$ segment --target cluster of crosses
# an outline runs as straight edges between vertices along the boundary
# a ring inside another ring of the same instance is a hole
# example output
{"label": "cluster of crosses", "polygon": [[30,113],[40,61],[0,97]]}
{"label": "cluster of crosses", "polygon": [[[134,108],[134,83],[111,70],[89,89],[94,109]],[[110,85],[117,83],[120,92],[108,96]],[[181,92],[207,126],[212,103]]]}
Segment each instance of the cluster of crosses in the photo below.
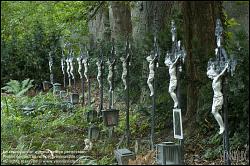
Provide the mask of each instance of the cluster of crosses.
{"label": "cluster of crosses", "polygon": [[[159,48],[156,35],[154,35],[154,48],[146,58],[149,64],[149,73],[147,82],[150,92],[149,96],[152,97],[151,135],[150,140],[152,150],[156,147],[157,153],[156,159],[158,164],[183,164],[183,137],[181,111],[179,91],[180,89],[180,72],[182,72],[182,66],[186,57],[186,52],[180,41],[177,40],[176,28],[173,20],[171,23],[172,43],[172,47],[171,51],[167,51],[164,63],[168,68],[170,78],[169,83],[169,93],[173,101],[173,115],[174,137],[175,138],[179,139],[179,143],[165,142],[155,145],[154,140],[154,114],[156,109],[155,98],[156,94],[155,89],[155,78],[156,70],[159,65]],[[230,165],[229,154],[229,150],[227,128],[227,110],[224,110],[224,124],[219,111],[223,105],[227,104],[223,95],[222,89],[225,82],[227,82],[227,77],[226,73],[231,73],[232,77],[235,70],[236,63],[236,59],[229,59],[222,45],[222,35],[223,29],[220,20],[217,18],[215,32],[217,48],[215,50],[216,60],[209,59],[207,70],[207,76],[213,80],[212,85],[214,93],[212,107],[212,112],[219,126],[219,134],[223,134],[225,163]],[[114,45],[114,41],[112,41],[111,55],[108,59],[107,63],[109,72],[107,80],[109,84],[109,108],[104,111],[103,104],[103,80],[104,62],[102,50],[100,48],[100,54],[97,62],[96,63],[98,71],[97,78],[100,91],[100,105],[97,114],[102,114],[106,126],[110,127],[110,137],[112,134],[112,128],[118,124],[118,118],[119,110],[114,108],[114,75],[115,65],[117,64],[116,51]],[[129,68],[131,64],[131,46],[128,39],[127,40],[125,50],[125,56],[121,57],[120,59],[122,63],[123,70],[121,78],[124,85],[124,89],[127,93],[126,98],[126,129],[127,147],[130,141],[129,120]],[[74,87],[72,95],[77,95],[76,90],[76,83],[74,73],[74,66],[73,62],[74,58],[74,53],[70,44],[65,44],[62,52],[61,67],[64,78],[64,88],[66,88],[66,73],[67,73],[69,89],[72,91],[72,79],[74,83]],[[84,85],[85,79],[88,84],[88,103],[90,107],[90,80],[88,76],[89,56],[88,50],[83,51],[80,46],[80,56],[76,58],[78,65],[78,73],[82,83],[82,106],[84,106]],[[120,158],[125,156],[134,158],[133,153],[127,149],[115,150],[116,157]],[[53,76],[52,69],[53,63],[52,56],[53,50],[49,54],[50,81],[53,85]],[[67,58],[63,51],[65,47],[70,47]],[[75,104],[79,102],[79,94],[75,101],[72,96],[71,99],[72,103]],[[120,165],[125,163],[118,159]],[[96,128],[94,125],[92,129]]]}

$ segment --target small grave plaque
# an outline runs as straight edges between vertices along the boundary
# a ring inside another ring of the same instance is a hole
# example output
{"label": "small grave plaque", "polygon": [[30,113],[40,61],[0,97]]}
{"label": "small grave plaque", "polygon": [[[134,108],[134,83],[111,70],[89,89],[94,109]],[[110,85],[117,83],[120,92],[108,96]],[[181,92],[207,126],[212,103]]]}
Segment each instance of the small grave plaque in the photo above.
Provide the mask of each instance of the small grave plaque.
{"label": "small grave plaque", "polygon": [[70,96],[70,101],[73,105],[78,104],[79,100],[79,94],[77,93],[72,93]]}
{"label": "small grave plaque", "polygon": [[102,110],[103,119],[104,123],[105,126],[109,127],[113,126],[117,126],[118,124],[119,114],[119,110],[113,109],[109,109],[111,110]]}
{"label": "small grave plaque", "polygon": [[182,124],[181,109],[173,109],[173,120],[174,126],[173,124],[174,128],[174,138],[181,139],[183,139],[183,135]]}
{"label": "small grave plaque", "polygon": [[118,163],[118,165],[127,165],[129,160],[130,159],[135,160],[135,154],[129,150],[127,149],[118,149],[114,151],[114,153]]}
{"label": "small grave plaque", "polygon": [[162,142],[161,144],[157,144],[156,147],[157,147],[156,160],[157,164],[162,165],[178,165],[183,164],[182,155],[181,149],[182,151],[181,145],[173,143],[174,142]]}

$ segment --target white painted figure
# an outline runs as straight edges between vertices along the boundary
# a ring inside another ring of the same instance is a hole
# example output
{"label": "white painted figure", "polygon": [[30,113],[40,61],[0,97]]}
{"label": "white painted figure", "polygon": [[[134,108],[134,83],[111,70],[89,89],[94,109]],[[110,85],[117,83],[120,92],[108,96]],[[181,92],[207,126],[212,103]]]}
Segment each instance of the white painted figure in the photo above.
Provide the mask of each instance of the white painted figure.
{"label": "white painted figure", "polygon": [[88,82],[88,74],[87,76],[88,70],[88,61],[86,57],[82,59],[82,63],[84,64],[84,75],[86,79],[86,82]]}
{"label": "white painted figure", "polygon": [[178,100],[175,92],[177,85],[176,67],[176,64],[180,56],[180,53],[177,57],[174,62],[172,62],[171,57],[168,52],[165,59],[165,65],[169,67],[169,73],[170,77],[169,90],[170,95],[172,98],[174,102],[174,108],[177,108],[179,103],[178,104]]}
{"label": "white painted figure", "polygon": [[96,64],[98,68],[97,80],[99,85],[99,88],[101,88],[101,62],[98,60],[96,63]]}
{"label": "white painted figure", "polygon": [[173,43],[176,39],[176,29],[173,19],[171,22],[171,29],[172,37],[172,41]]}
{"label": "white painted figure", "polygon": [[67,58],[66,61],[67,68],[67,72],[69,79],[71,77],[70,72],[70,65],[69,58]]}
{"label": "white painted figure", "polygon": [[[180,59],[182,64],[184,64],[185,59],[186,55],[186,51],[185,51],[184,47],[181,47],[181,42],[180,39],[177,43],[177,51],[175,57],[175,58],[179,57],[177,58],[182,58]],[[179,66],[179,70],[181,73],[182,69],[182,67],[180,64]]]}
{"label": "white painted figure", "polygon": [[146,59],[149,63],[149,74],[147,82],[148,86],[150,90],[150,96],[153,96],[154,95],[154,91],[153,87],[152,82],[154,79],[155,72],[154,71],[154,59],[152,57],[153,53],[152,55],[152,51],[151,53]]}
{"label": "white painted figure", "polygon": [[88,151],[92,150],[93,146],[93,144],[89,139],[85,139],[84,141],[85,145],[84,150]]}
{"label": "white painted figure", "polygon": [[65,75],[64,66],[64,58],[62,58],[61,61],[61,68],[63,75]]}
{"label": "white painted figure", "polygon": [[217,38],[217,47],[220,47],[221,45],[222,34],[223,30],[220,19],[217,19],[216,22],[215,34]]}
{"label": "white painted figure", "polygon": [[125,58],[123,57],[120,58],[120,59],[122,62],[123,71],[122,74],[122,78],[121,76],[124,86],[125,91],[127,88],[126,75],[127,77],[127,63]]}
{"label": "white painted figure", "polygon": [[78,64],[78,72],[80,76],[81,80],[82,78],[82,72],[81,74],[82,66],[82,62],[81,64],[82,60],[81,62],[81,57],[79,57],[77,58]]}
{"label": "white painted figure", "polygon": [[223,95],[221,91],[222,87],[222,80],[221,78],[222,76],[228,68],[229,64],[227,63],[226,63],[224,68],[220,73],[216,71],[214,63],[211,63],[208,67],[207,74],[209,78],[213,80],[212,84],[213,92],[214,90],[213,102],[212,109],[212,113],[214,116],[216,120],[220,127],[219,134],[221,134],[223,133],[225,129],[223,121],[221,115],[220,116],[219,111],[222,107],[223,103]]}
{"label": "white painted figure", "polygon": [[181,43],[180,39],[177,43],[177,50],[180,51],[181,49]]}
{"label": "white painted figure", "polygon": [[73,71],[74,70],[73,65],[73,57],[70,57],[69,60],[70,68],[70,72],[72,79],[75,79]]}
{"label": "white painted figure", "polygon": [[112,64],[109,59],[107,62],[108,66],[109,73],[108,74],[108,78],[107,79],[110,87],[109,91],[111,92],[113,88],[112,85],[113,70],[113,66],[115,62],[115,60],[113,60]]}
{"label": "white painted figure", "polygon": [[50,73],[52,73],[52,69],[53,61],[51,56],[51,52],[49,52],[49,65]]}

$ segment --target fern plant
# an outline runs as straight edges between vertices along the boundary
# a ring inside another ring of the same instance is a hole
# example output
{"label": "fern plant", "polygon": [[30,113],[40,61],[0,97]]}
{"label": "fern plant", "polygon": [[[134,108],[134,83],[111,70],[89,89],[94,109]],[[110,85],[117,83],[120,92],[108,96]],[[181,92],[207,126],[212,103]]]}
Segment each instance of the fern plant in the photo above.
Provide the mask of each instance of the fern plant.
{"label": "fern plant", "polygon": [[5,92],[13,94],[18,97],[20,96],[23,96],[29,89],[33,87],[32,83],[33,83],[34,80],[26,79],[25,80],[18,82],[20,81],[15,80],[11,80],[8,82],[6,86],[5,86],[0,89],[7,91]]}

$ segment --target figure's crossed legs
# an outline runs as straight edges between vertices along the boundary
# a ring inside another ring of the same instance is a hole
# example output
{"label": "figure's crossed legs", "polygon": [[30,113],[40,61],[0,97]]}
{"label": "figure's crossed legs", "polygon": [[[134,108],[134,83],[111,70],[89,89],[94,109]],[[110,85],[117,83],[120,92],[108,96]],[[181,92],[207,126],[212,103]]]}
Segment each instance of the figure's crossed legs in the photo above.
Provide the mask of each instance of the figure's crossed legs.
{"label": "figure's crossed legs", "polygon": [[216,120],[219,125],[220,128],[219,133],[220,134],[222,134],[223,133],[225,129],[222,117],[221,116],[219,113],[219,110],[222,109],[223,101],[223,96],[217,97],[218,96],[214,96],[213,101],[212,109],[212,113],[214,116]]}
{"label": "figure's crossed legs", "polygon": [[174,102],[174,108],[177,108],[178,106],[178,100],[176,94],[173,92],[169,92],[171,97],[172,97],[172,98]]}
{"label": "figure's crossed legs", "polygon": [[223,121],[221,116],[218,111],[219,110],[213,109],[212,108],[212,113],[214,116],[216,120],[220,127],[219,134],[222,134],[223,133],[225,129]]}
{"label": "figure's crossed legs", "polygon": [[176,95],[175,90],[177,86],[177,81],[175,80],[170,80],[169,89],[170,96],[171,96],[174,102],[174,108],[177,108],[178,106],[178,100]]}
{"label": "figure's crossed legs", "polygon": [[127,88],[126,79],[126,75],[124,75],[123,74],[122,79],[124,86],[125,91]]}
{"label": "figure's crossed legs", "polygon": [[149,77],[147,81],[148,87],[149,85],[150,92],[150,96],[153,96],[154,94],[153,85],[152,84],[153,78],[151,77]]}

